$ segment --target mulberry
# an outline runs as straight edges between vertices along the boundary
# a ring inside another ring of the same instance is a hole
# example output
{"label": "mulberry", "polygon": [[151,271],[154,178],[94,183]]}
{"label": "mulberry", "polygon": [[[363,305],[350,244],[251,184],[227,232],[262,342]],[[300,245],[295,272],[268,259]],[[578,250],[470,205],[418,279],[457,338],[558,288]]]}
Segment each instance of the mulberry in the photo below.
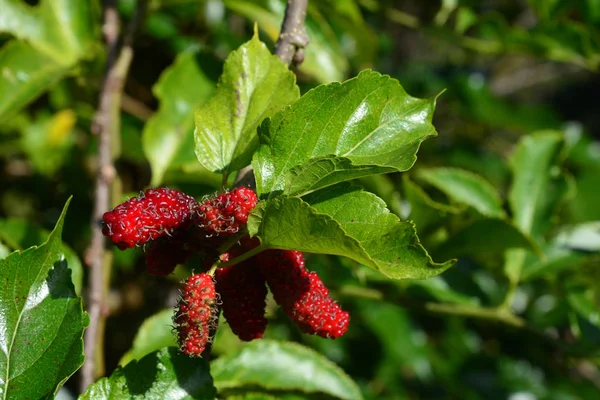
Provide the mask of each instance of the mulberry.
{"label": "mulberry", "polygon": [[210,339],[210,328],[216,325],[216,297],[215,284],[212,276],[204,273],[192,275],[186,280],[181,297],[178,302],[177,308],[173,320],[177,331],[178,341],[181,351],[191,357],[200,356],[205,349]]}
{"label": "mulberry", "polygon": [[250,188],[242,187],[229,192],[224,193],[200,205],[195,222],[198,226],[204,230],[207,236],[213,236],[226,237],[231,236],[239,232],[242,227],[246,224],[251,210],[256,206],[258,199],[255,193]]}
{"label": "mulberry", "polygon": [[329,295],[328,290],[315,272],[310,272],[305,269],[303,254],[295,251],[270,250],[257,255],[257,262],[277,302],[291,319],[295,321],[303,332],[310,334],[315,334],[322,337],[335,339],[346,333],[349,323],[349,314],[340,307]]}
{"label": "mulberry", "polygon": [[145,254],[147,272],[155,276],[166,276],[173,272],[173,271],[178,264],[183,264],[191,254],[190,250],[186,248],[186,242],[183,234],[178,233],[172,237],[161,237],[149,244]]}
{"label": "mulberry", "polygon": [[217,269],[216,274],[216,287],[221,299],[223,314],[233,331],[241,340],[248,341],[262,337],[268,322],[264,315],[267,292],[265,280],[254,264],[254,257],[244,262],[234,266]]}
{"label": "mulberry", "polygon": [[159,237],[170,234],[173,230],[187,225],[199,205],[195,199],[181,192],[164,188],[149,189],[144,193],[121,204],[111,211],[107,212],[103,215],[103,234],[108,237],[122,250],[143,244]]}

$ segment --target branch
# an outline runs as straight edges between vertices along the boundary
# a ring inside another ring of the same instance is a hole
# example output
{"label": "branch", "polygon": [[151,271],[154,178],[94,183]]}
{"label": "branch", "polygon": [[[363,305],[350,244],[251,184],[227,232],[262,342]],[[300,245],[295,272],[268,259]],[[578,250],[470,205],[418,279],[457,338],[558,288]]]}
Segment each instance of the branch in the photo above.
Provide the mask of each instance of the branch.
{"label": "branch", "polygon": [[289,65],[293,60],[299,63],[303,61],[303,49],[308,43],[308,38],[305,27],[305,20],[308,3],[308,0],[288,0],[284,18],[280,34],[277,42],[275,46],[275,53],[282,61]]}
{"label": "branch", "polygon": [[98,135],[98,164],[94,198],[94,206],[92,220],[92,237],[90,246],[86,254],[86,263],[90,268],[88,287],[88,311],[91,323],[85,332],[84,345],[85,360],[81,370],[80,389],[82,393],[93,381],[104,373],[104,331],[107,305],[106,300],[110,284],[111,262],[111,253],[106,251],[105,242],[100,222],[104,213],[110,209],[112,201],[116,194],[115,185],[116,171],[113,163],[120,151],[120,112],[123,87],[133,57],[132,36],[146,11],[147,0],[139,0],[134,18],[130,22],[123,46],[117,56],[119,33],[119,18],[116,6],[116,0],[104,0],[104,23],[103,30],[108,51],[107,64],[107,74],[100,94],[98,110],[92,128],[92,133]]}
{"label": "branch", "polygon": [[[309,41],[306,33],[305,22],[308,0],[288,0],[284,17],[279,37],[275,47],[275,54],[285,63],[289,66],[293,60],[295,64],[300,64],[304,58],[303,50]],[[255,180],[252,166],[250,165],[241,169],[237,175],[234,184],[235,187],[244,186],[255,188]]]}

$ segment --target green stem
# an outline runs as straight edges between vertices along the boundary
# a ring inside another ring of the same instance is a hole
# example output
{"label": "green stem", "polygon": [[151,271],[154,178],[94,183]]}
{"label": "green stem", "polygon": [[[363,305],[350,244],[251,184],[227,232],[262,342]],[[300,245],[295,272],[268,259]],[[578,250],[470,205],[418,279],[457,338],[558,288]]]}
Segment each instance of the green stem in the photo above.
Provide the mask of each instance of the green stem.
{"label": "green stem", "polygon": [[345,286],[340,289],[339,293],[345,296],[359,298],[365,298],[375,300],[381,300],[398,304],[404,307],[438,315],[451,315],[477,319],[493,320],[513,327],[522,328],[526,327],[526,321],[506,310],[499,308],[488,308],[470,305],[465,305],[449,303],[425,302],[420,302],[410,299],[406,299],[401,297],[390,300],[381,291],[359,286]]}
{"label": "green stem", "polygon": [[497,321],[507,325],[519,328],[524,328],[526,325],[526,321],[510,312],[500,308],[488,308],[473,306],[453,304],[427,302],[422,305],[425,310],[435,314],[450,315],[462,316],[471,318],[491,320]]}
{"label": "green stem", "polygon": [[225,172],[225,173],[222,174],[221,187],[221,191],[224,191],[227,187],[228,180],[229,176],[229,174]]}
{"label": "green stem", "polygon": [[218,267],[226,267],[235,265],[249,259],[263,251],[269,249],[269,247],[265,245],[261,245],[233,259],[226,262],[220,263],[218,263]]}
{"label": "green stem", "polygon": [[244,229],[234,236],[228,239],[223,245],[219,246],[218,250],[217,250],[219,254],[222,254],[226,252],[239,242],[241,238],[248,234],[247,230],[244,226]]}

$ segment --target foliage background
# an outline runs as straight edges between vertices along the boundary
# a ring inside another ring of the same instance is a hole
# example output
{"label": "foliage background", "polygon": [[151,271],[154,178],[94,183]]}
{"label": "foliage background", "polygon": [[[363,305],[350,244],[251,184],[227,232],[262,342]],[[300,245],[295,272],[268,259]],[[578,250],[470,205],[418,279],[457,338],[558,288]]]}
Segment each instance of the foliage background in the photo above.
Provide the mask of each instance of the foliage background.
{"label": "foliage background", "polygon": [[[319,84],[344,80],[367,68],[391,75],[414,97],[439,96],[434,121],[440,137],[424,142],[415,167],[408,173],[362,180],[363,185],[386,200],[389,208],[403,218],[415,219],[421,240],[437,262],[460,256],[459,263],[440,277],[425,281],[389,281],[339,257],[311,256],[307,266],[318,271],[353,319],[349,334],[334,342],[302,335],[271,305],[267,338],[296,341],[316,349],[344,369],[354,379],[367,399],[425,398],[496,399],[592,399],[600,393],[599,361],[600,331],[598,272],[600,261],[600,117],[598,100],[600,51],[600,4],[593,0],[378,1],[330,0],[310,3],[307,26],[311,42],[297,74],[302,93]],[[68,196],[73,195],[62,238],[73,252],[73,277],[78,291],[86,271],[81,266],[89,240],[97,140],[90,132],[107,58],[100,43],[100,5],[93,1],[85,12],[92,23],[72,28],[79,40],[55,41],[40,54],[23,53],[26,25],[18,32],[0,15],[0,69],[3,73],[0,94],[0,255],[41,243],[54,225]],[[126,83],[122,109],[122,150],[117,166],[124,199],[151,185],[167,185],[199,197],[216,191],[220,178],[200,168],[192,151],[193,109],[212,95],[226,55],[250,38],[256,20],[262,38],[271,48],[278,35],[284,8],[282,1],[151,0],[148,16],[134,44],[135,57]],[[175,303],[178,283],[195,266],[192,260],[168,280],[146,276],[140,251],[115,252],[105,343],[107,375],[123,360],[138,359],[146,342],[157,348],[172,343],[172,336],[156,333],[131,345],[143,321]],[[526,171],[536,171],[522,190],[526,198],[531,182],[542,179],[546,185],[537,206],[538,228],[522,237],[513,232],[518,223],[518,202],[510,199],[514,184]],[[500,200],[495,211],[477,208],[475,193],[458,196],[456,176],[435,178],[436,167],[452,167],[474,172],[488,181]],[[47,67],[20,105],[17,92],[6,90],[11,63]],[[561,142],[547,163],[528,165],[533,155],[514,156],[517,145],[553,136]],[[511,239],[530,249],[517,288],[503,261]],[[227,356],[242,346],[222,323],[212,357]],[[506,301],[515,314],[527,321],[527,327],[518,327],[498,314],[471,313],[481,307],[494,310]],[[117,5],[125,21],[133,15],[134,0],[120,0]],[[75,378],[66,385],[75,394]],[[489,222],[509,215],[508,222]],[[472,231],[464,229],[479,221]]]}

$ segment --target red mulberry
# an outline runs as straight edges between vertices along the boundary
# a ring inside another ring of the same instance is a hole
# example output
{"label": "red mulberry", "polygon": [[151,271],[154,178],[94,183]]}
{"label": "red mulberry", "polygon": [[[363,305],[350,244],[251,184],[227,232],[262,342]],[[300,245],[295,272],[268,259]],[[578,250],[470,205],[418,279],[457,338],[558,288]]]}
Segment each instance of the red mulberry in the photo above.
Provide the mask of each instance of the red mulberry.
{"label": "red mulberry", "polygon": [[349,314],[343,310],[329,295],[328,290],[315,272],[310,272],[305,269],[302,253],[295,251],[270,250],[257,255],[257,262],[276,300],[291,319],[295,321],[303,332],[329,338],[337,338],[346,333],[349,323]]}
{"label": "red mulberry", "polygon": [[199,208],[198,215],[195,220],[196,224],[205,231],[208,236],[219,236],[224,237],[231,236],[239,232],[242,227],[246,224],[251,210],[256,206],[258,199],[255,193],[250,189],[246,187],[242,187],[229,192],[224,193],[203,203]]}
{"label": "red mulberry", "polygon": [[177,234],[172,237],[162,237],[150,243],[147,248],[145,253],[147,272],[156,276],[166,276],[173,272],[176,266],[185,262],[191,253],[186,247],[185,239],[183,234]]}
{"label": "red mulberry", "polygon": [[262,337],[268,322],[264,315],[267,290],[264,278],[254,264],[255,259],[251,259],[234,266],[217,269],[216,274],[216,286],[222,302],[223,314],[233,331],[241,340],[248,341]]}
{"label": "red mulberry", "polygon": [[178,341],[181,351],[191,357],[200,356],[205,349],[206,345],[210,339],[210,329],[216,322],[216,311],[215,313],[216,296],[215,285],[212,276],[203,273],[192,275],[185,283],[181,297],[179,300],[173,320],[177,331]]}
{"label": "red mulberry", "polygon": [[149,189],[138,197],[133,198],[118,206],[110,212],[106,212],[103,216],[103,234],[108,237],[122,250],[146,243],[146,242],[171,233],[175,229],[187,225],[198,205],[195,199],[181,192],[164,188]]}

